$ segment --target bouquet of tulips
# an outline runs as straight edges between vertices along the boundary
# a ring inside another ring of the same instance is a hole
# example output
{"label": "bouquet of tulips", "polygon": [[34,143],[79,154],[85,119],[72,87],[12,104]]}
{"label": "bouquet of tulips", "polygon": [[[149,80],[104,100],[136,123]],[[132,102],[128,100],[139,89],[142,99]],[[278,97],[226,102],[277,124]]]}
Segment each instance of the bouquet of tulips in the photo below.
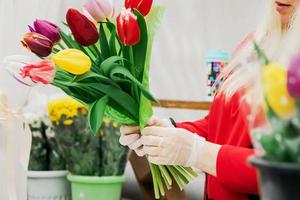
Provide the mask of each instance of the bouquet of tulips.
{"label": "bouquet of tulips", "polygon": [[[33,62],[26,56],[11,56],[6,58],[5,62],[11,75],[20,82],[29,86],[39,84],[50,84],[61,89],[68,95],[79,101],[88,108],[88,116],[89,126],[95,135],[101,126],[103,115],[107,116],[117,123],[124,125],[138,125],[143,129],[152,115],[152,102],[157,102],[149,91],[149,65],[152,43],[155,31],[162,15],[163,9],[159,7],[152,7],[152,0],[125,0],[125,7],[114,20],[114,9],[111,0],[89,0],[83,7],[83,12],[72,8],[67,11],[63,29],[52,23],[45,20],[37,20],[29,27],[30,32],[24,35],[22,42],[24,46],[39,57],[38,61]],[[170,189],[174,179],[181,189],[187,183],[196,175],[191,168],[150,165],[153,177],[154,188],[156,199],[165,194],[164,188]]]}
{"label": "bouquet of tulips", "polygon": [[264,103],[265,104],[264,109],[265,117],[258,117],[261,119],[255,121],[254,134],[255,141],[257,141],[263,151],[264,158],[270,161],[298,163],[300,164],[300,54],[296,54],[292,59],[289,66],[287,68],[275,63],[270,62],[266,55],[259,46],[255,42],[255,47],[257,54],[264,66],[262,69],[262,80]]}

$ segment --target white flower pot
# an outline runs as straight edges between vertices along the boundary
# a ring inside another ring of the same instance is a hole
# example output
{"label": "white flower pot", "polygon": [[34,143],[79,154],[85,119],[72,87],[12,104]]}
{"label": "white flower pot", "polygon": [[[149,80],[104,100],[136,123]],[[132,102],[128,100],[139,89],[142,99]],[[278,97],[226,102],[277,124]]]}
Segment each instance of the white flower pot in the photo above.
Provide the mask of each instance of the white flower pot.
{"label": "white flower pot", "polygon": [[28,174],[28,181],[27,190],[28,200],[71,200],[70,193],[70,185],[67,180],[66,177],[68,173],[67,171],[29,171]]}

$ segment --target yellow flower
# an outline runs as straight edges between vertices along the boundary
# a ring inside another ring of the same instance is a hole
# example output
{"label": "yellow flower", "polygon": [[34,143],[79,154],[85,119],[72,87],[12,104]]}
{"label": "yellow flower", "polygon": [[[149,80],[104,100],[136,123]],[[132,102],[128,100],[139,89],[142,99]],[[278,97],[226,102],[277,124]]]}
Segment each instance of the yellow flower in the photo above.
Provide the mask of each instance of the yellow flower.
{"label": "yellow flower", "polygon": [[70,125],[74,124],[73,123],[73,120],[72,119],[68,119],[64,121],[63,124],[67,126]]}
{"label": "yellow flower", "polygon": [[[72,118],[78,116],[80,110],[81,112],[81,114],[87,114],[87,109],[84,105],[79,102],[75,100],[70,97],[64,97],[66,98],[62,98],[54,100],[48,103],[48,111],[49,119],[53,122],[57,124],[59,124],[60,119],[64,116],[68,119],[63,122],[66,125],[71,125],[73,122]],[[70,121],[71,119],[72,121],[72,122]]]}
{"label": "yellow flower", "polygon": [[264,67],[263,72],[263,85],[265,96],[266,99],[269,105],[278,116],[284,118],[292,116],[295,112],[295,101],[289,94],[287,90],[287,73],[286,69],[277,64],[272,63]]}
{"label": "yellow flower", "polygon": [[108,127],[111,122],[109,118],[105,117],[103,119],[103,125],[107,127]]}
{"label": "yellow flower", "polygon": [[68,72],[72,74],[77,75],[83,74],[89,71],[91,67],[91,62],[90,58],[81,51],[76,49],[66,49],[60,51],[53,56],[52,57],[52,61],[61,68]]}

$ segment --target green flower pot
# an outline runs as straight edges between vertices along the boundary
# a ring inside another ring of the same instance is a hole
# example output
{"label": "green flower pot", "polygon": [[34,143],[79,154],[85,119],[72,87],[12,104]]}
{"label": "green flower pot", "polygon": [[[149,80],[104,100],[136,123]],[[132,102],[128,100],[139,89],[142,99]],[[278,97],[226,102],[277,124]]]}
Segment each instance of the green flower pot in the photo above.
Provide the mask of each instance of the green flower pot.
{"label": "green flower pot", "polygon": [[71,183],[72,196],[72,200],[120,200],[121,196],[121,194],[122,186],[125,180],[125,176],[110,176],[106,177],[84,176],[80,176],[69,174],[67,178]]}

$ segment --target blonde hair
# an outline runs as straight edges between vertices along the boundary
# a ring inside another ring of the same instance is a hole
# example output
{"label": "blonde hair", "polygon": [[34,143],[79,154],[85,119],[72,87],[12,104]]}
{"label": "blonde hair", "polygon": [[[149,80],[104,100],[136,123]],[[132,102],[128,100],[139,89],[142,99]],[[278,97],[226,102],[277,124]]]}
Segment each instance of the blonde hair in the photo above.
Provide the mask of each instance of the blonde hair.
{"label": "blonde hair", "polygon": [[[282,29],[280,14],[277,11],[273,0],[266,0],[266,10],[265,15],[261,23],[258,27],[253,38],[261,47],[266,53],[268,57],[271,61],[282,65],[283,66],[287,66],[292,55],[299,50],[300,44],[300,6],[299,6],[285,31]],[[231,97],[238,91],[243,88],[252,88],[247,92],[246,96],[254,96],[258,97],[258,95],[262,94],[260,90],[260,75],[262,67],[258,60],[255,52],[253,43],[249,42],[244,48],[240,50],[236,56],[230,61],[228,66],[223,71],[219,77],[220,80],[224,80],[219,93],[224,93],[227,97]]]}

